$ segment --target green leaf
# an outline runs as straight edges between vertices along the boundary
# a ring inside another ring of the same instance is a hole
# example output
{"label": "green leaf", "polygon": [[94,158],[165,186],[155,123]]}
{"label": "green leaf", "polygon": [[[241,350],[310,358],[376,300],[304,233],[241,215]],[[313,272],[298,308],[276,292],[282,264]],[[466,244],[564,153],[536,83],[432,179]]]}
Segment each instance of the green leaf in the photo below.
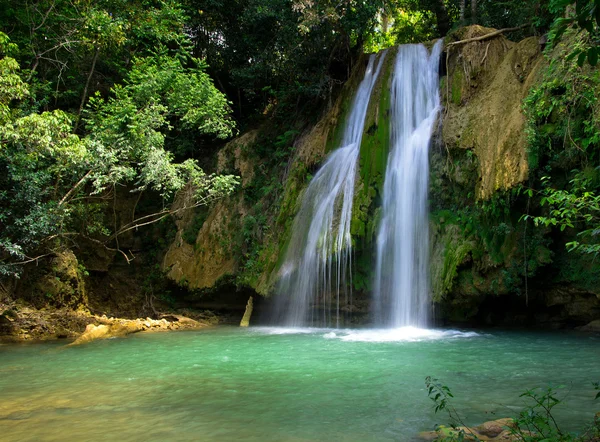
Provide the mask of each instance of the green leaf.
{"label": "green leaf", "polygon": [[566,57],[567,62],[572,60],[583,51],[581,49],[577,49],[573,51]]}
{"label": "green leaf", "polygon": [[595,66],[597,65],[600,48],[590,48],[588,51],[588,61],[591,66]]}

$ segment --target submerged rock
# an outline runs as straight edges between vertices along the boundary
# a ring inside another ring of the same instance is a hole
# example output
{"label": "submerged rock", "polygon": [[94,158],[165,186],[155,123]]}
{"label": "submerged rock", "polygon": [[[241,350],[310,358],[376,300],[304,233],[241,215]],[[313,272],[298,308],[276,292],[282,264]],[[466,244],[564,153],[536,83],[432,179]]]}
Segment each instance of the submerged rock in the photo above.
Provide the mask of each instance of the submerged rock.
{"label": "submerged rock", "polygon": [[458,437],[462,432],[465,441],[518,441],[522,440],[522,436],[512,433],[511,428],[514,421],[510,418],[505,418],[487,422],[475,427],[467,427],[463,426],[454,428],[441,426],[435,431],[422,432],[418,435],[422,440],[433,441],[450,437]]}

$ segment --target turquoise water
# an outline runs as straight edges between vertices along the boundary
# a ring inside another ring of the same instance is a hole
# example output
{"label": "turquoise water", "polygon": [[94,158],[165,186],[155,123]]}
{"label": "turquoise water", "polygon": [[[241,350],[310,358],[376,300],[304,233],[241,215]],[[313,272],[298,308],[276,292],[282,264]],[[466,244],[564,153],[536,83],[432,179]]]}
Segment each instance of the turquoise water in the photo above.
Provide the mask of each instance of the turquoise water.
{"label": "turquoise water", "polygon": [[0,441],[96,441],[105,440],[134,441],[237,441],[412,441],[416,433],[447,421],[444,415],[434,415],[423,383],[426,375],[438,377],[455,392],[455,405],[470,424],[513,415],[524,405],[519,395],[526,388],[564,383],[569,407],[558,414],[567,427],[575,429],[590,421],[600,404],[594,402],[591,381],[600,379],[600,336],[569,333],[479,332],[464,333],[449,331],[424,334],[413,330],[394,333],[318,330],[309,332],[278,329],[219,327],[205,331],[143,334],[70,348],[59,342],[21,345],[0,345]]}

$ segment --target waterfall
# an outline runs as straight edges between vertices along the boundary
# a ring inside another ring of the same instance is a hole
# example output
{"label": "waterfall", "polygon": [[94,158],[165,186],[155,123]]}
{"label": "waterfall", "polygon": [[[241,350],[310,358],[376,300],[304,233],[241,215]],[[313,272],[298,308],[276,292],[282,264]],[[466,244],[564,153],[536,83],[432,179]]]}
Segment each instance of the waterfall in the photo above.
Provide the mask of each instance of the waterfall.
{"label": "waterfall", "polygon": [[438,68],[442,45],[440,39],[430,55],[423,45],[400,45],[395,63],[391,94],[391,138],[382,199],[382,219],[378,230],[374,290],[374,319],[377,326],[396,327],[411,326],[422,327],[427,326],[429,285],[428,276],[429,255],[428,206],[428,184],[429,166],[428,153],[432,130],[440,107],[438,76]]}
{"label": "waterfall", "polygon": [[280,273],[276,311],[278,322],[288,326],[340,326],[340,301],[351,302],[351,292],[345,288],[351,284],[351,241],[350,230],[357,163],[369,100],[385,56],[384,51],[380,56],[370,55],[364,78],[360,84],[353,100],[350,113],[346,121],[341,146],[331,153],[310,182],[302,198],[301,206],[293,224],[291,237]]}

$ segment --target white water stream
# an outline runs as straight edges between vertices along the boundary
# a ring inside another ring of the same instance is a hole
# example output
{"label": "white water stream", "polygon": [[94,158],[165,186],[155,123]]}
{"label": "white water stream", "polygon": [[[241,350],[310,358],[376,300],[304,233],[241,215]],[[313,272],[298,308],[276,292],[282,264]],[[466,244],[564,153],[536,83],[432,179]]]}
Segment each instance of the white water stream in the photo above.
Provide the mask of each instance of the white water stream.
{"label": "white water stream", "polygon": [[331,153],[309,184],[303,196],[301,206],[292,226],[292,235],[281,271],[276,309],[277,323],[293,327],[311,325],[340,327],[340,300],[349,303],[351,294],[346,288],[351,282],[351,237],[350,232],[357,164],[367,111],[372,91],[385,57],[384,53],[370,56],[364,78],[360,84],[353,102],[345,127],[341,147]]}
{"label": "white water stream", "polygon": [[390,148],[384,185],[382,208],[382,220],[378,230],[373,308],[375,325],[382,327],[426,327],[428,318],[428,275],[429,257],[428,202],[429,148],[433,126],[440,108],[438,70],[442,44],[440,39],[430,55],[423,45],[400,45],[395,63],[392,87],[391,132]]}

